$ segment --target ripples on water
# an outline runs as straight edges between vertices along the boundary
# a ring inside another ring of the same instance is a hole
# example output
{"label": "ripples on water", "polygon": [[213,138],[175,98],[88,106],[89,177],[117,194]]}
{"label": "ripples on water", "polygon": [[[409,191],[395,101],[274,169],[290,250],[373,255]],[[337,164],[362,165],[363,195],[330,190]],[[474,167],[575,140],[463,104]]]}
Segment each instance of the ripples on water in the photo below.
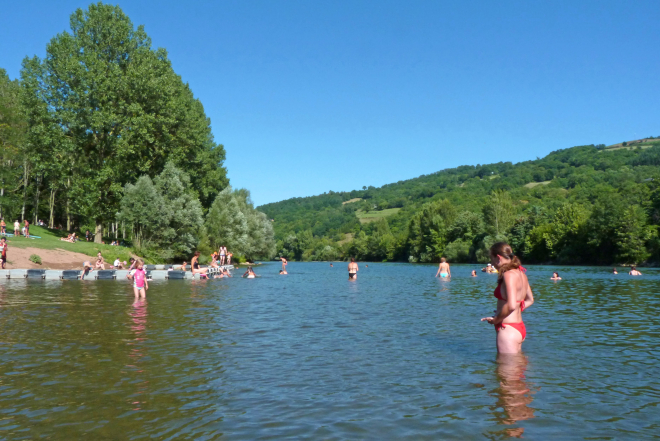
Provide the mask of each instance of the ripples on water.
{"label": "ripples on water", "polygon": [[605,268],[560,269],[564,281],[548,281],[553,268],[533,267],[528,272],[537,301],[523,316],[529,330],[523,356],[496,357],[493,327],[478,320],[494,310],[495,276],[480,273],[476,279],[468,276],[473,266],[454,266],[451,283],[434,278],[435,266],[375,263],[361,268],[357,282],[347,282],[346,264],[290,263],[288,276],[277,276],[278,264],[258,268],[262,278],[151,283],[147,301],[134,305],[131,287],[123,282],[38,282],[13,280],[0,282],[0,437],[8,439],[172,439],[176,438],[227,439],[297,438],[302,439],[499,439],[522,436],[532,439],[635,439],[655,437],[658,431],[660,386],[657,350],[660,278],[653,269],[640,278],[609,274]]}

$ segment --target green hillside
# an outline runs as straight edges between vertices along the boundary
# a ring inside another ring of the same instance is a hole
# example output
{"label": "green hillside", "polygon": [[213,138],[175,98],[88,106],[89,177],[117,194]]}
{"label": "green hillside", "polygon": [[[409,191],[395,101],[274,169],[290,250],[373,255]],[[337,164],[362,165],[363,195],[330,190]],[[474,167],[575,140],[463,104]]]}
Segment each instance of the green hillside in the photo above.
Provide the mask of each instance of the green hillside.
{"label": "green hillside", "polygon": [[453,168],[376,188],[370,187],[348,192],[332,192],[310,197],[291,199],[258,207],[273,221],[278,243],[278,254],[297,260],[335,260],[354,256],[362,260],[387,260],[431,262],[445,256],[454,261],[485,261],[488,247],[496,240],[508,239],[525,262],[593,263],[598,264],[654,262],[660,260],[657,227],[660,223],[660,138],[649,138],[608,146],[581,146],[555,151],[541,159],[513,164],[509,162]]}

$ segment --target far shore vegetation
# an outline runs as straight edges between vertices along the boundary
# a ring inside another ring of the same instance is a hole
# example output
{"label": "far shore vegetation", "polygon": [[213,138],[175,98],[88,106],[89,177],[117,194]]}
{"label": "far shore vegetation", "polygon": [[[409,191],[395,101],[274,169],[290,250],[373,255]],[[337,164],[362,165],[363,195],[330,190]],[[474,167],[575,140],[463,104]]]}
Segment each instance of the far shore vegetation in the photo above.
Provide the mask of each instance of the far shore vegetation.
{"label": "far shore vegetation", "polygon": [[507,240],[524,263],[587,264],[636,264],[657,265],[660,260],[660,137],[651,137],[612,145],[586,145],[555,151],[543,158],[515,164],[508,162],[453,168],[376,188],[371,186],[349,192],[331,192],[311,197],[291,199],[258,207],[273,221],[277,242],[277,253],[291,260],[344,260],[350,257],[371,261],[437,262],[443,257],[454,263],[487,262],[489,247],[496,241]]}

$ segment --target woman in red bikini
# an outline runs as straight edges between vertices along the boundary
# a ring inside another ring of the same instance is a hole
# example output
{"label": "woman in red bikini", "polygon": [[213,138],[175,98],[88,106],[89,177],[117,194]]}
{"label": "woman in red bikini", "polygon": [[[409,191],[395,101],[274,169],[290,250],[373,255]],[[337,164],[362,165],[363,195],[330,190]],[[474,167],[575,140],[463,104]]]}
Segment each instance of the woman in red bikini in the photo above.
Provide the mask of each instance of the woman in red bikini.
{"label": "woman in red bikini", "polygon": [[495,316],[480,319],[495,326],[497,348],[499,353],[519,353],[526,336],[526,329],[522,317],[522,311],[533,304],[534,298],[525,273],[521,269],[521,261],[514,255],[510,245],[504,242],[498,242],[492,246],[490,250],[491,262],[499,272],[498,285],[493,295],[498,299],[497,308]]}

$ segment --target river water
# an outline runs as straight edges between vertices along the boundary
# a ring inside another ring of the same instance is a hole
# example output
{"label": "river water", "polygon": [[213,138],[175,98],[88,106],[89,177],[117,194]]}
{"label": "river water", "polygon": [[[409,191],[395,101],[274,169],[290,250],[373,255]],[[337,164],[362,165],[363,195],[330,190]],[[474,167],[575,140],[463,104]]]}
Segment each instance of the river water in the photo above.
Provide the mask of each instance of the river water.
{"label": "river water", "polygon": [[642,439],[657,436],[660,424],[660,367],[659,362],[660,272],[647,269],[642,277],[610,274],[606,268],[559,269],[564,281],[549,281],[553,267],[531,267],[528,273],[537,302],[523,314],[528,330],[523,357],[496,357],[493,327],[479,321],[494,310],[496,277],[479,272],[477,278],[468,277],[473,266],[454,266],[451,282],[435,279],[435,266],[403,264],[361,264],[357,282],[347,281],[346,263],[292,263],[287,276],[277,276],[278,264],[267,264],[256,269],[259,279],[151,282],[147,301],[134,305],[131,287],[126,282],[47,282],[8,280],[0,282],[0,439],[275,439],[503,439],[522,436],[529,439]]}

